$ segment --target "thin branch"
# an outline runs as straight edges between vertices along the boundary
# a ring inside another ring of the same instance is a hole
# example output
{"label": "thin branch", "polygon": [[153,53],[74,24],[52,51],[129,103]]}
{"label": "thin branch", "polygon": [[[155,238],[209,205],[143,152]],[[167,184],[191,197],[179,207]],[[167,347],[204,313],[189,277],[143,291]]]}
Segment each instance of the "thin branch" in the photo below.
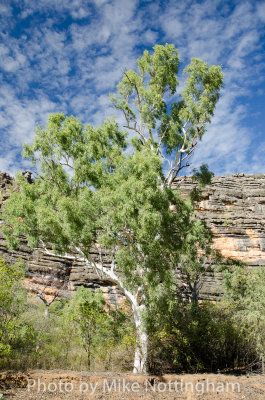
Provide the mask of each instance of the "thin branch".
{"label": "thin branch", "polygon": [[132,86],[134,86],[137,94],[138,100],[138,105],[140,113],[142,112],[141,109],[141,100],[139,92],[136,84],[134,83],[132,83],[132,82],[128,76],[127,72],[124,71],[124,74],[127,78]]}
{"label": "thin branch", "polygon": [[[135,89],[137,94],[137,98],[140,115],[141,117],[142,109],[141,98],[137,85],[131,81],[127,73],[124,70],[124,75],[125,75],[132,86],[134,86]],[[151,141],[154,141],[153,138],[152,132],[150,128],[149,127],[148,131]],[[146,140],[144,136],[139,130],[133,129],[140,134],[142,138],[144,137],[144,142],[146,142]],[[151,114],[154,113],[156,108],[153,108]],[[130,130],[128,121],[127,120],[128,130],[129,128]],[[135,126],[136,128],[136,124],[135,122]]]}
{"label": "thin branch", "polygon": [[96,215],[97,214],[92,213],[89,211],[82,209],[80,209],[81,211],[95,218],[99,217]]}
{"label": "thin branch", "polygon": [[146,139],[144,135],[142,134],[140,130],[136,128],[136,122],[134,127],[129,126],[129,124],[128,124],[122,127],[129,129],[129,130],[133,130],[140,135],[144,143],[146,143]]}
{"label": "thin branch", "polygon": [[102,275],[99,274],[99,269],[97,267],[95,262],[92,257],[88,253],[89,260],[87,257],[84,253],[79,247],[75,246],[75,250],[84,258],[77,258],[77,260],[82,261],[86,263],[86,266],[93,266],[99,278],[102,278]]}
{"label": "thin branch", "polygon": [[161,135],[157,150],[158,151],[160,150],[161,152],[160,147],[161,146],[163,139],[164,139],[169,128],[170,124],[168,123],[164,131],[162,137]]}
{"label": "thin branch", "polygon": [[71,164],[65,163],[60,163],[61,166],[66,166],[72,169],[73,169],[73,166],[69,165]]}

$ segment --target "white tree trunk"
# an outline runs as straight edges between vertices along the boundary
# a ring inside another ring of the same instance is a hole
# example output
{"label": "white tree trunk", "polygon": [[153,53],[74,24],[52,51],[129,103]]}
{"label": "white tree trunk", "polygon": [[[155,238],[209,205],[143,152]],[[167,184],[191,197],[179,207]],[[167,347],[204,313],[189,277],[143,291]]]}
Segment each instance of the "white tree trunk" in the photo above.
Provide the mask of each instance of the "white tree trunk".
{"label": "white tree trunk", "polygon": [[[148,349],[148,335],[144,318],[144,314],[146,310],[145,300],[145,296],[143,292],[143,287],[138,287],[136,294],[131,292],[125,287],[122,279],[115,273],[114,269],[115,265],[112,263],[111,269],[104,267],[102,263],[97,263],[87,259],[81,249],[77,247],[75,247],[78,253],[82,255],[82,258],[79,258],[66,254],[61,257],[72,259],[78,259],[81,261],[85,261],[88,266],[94,266],[98,272],[106,275],[113,282],[118,285],[132,305],[132,309],[136,328],[136,343],[134,363],[133,373],[147,373]],[[47,254],[55,255],[48,251],[43,244],[42,246]]]}
{"label": "white tree trunk", "polygon": [[95,262],[94,266],[100,271],[106,274],[111,280],[118,285],[132,305],[132,309],[136,328],[136,343],[134,364],[133,373],[147,373],[148,349],[148,335],[144,318],[144,314],[146,310],[145,300],[145,296],[143,292],[143,287],[138,287],[136,294],[132,293],[125,287],[123,282],[119,275],[114,272],[114,263],[111,269],[106,268],[101,264],[96,264]]}
{"label": "white tree trunk", "polygon": [[44,317],[48,319],[50,315],[49,314],[49,308],[46,304],[45,306]]}
{"label": "white tree trunk", "polygon": [[148,349],[148,336],[145,323],[143,314],[146,310],[145,304],[140,306],[135,303],[132,306],[134,317],[136,329],[136,343],[134,363],[133,373],[147,373]]}

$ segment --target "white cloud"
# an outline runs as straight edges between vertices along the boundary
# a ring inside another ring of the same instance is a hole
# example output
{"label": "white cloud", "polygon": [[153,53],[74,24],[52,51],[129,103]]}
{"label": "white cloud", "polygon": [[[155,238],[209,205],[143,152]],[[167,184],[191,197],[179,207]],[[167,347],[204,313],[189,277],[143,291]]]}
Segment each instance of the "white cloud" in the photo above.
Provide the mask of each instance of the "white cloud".
{"label": "white cloud", "polygon": [[257,18],[261,19],[264,23],[265,21],[265,3],[263,2],[257,4]]}
{"label": "white cloud", "polygon": [[[0,170],[14,171],[14,169],[18,168],[21,162],[16,161],[16,154],[19,155],[22,149],[22,145],[24,141],[30,142],[33,137],[37,124],[44,125],[46,122],[49,114],[55,111],[56,105],[44,97],[39,97],[33,100],[29,100],[19,99],[15,90],[9,85],[1,85],[0,90],[0,107],[2,111],[0,119],[0,125],[2,129],[1,136],[1,166]],[[6,169],[2,168],[6,165]]]}
{"label": "white cloud", "polygon": [[[205,1],[199,4],[192,1],[183,8],[184,1],[180,8],[176,8],[174,1],[160,17],[166,38],[174,37],[176,41],[181,33],[180,54],[182,59],[187,60],[191,57],[197,56],[210,63],[223,65],[225,76],[225,85],[221,99],[218,104],[214,118],[195,155],[192,160],[196,166],[203,162],[207,162],[216,173],[235,171],[257,170],[257,158],[250,157],[249,151],[256,134],[255,128],[246,126],[245,118],[249,111],[246,102],[247,96],[252,95],[251,85],[264,83],[264,59],[260,60],[257,52],[262,50],[260,40],[262,36],[264,27],[260,24],[264,3],[257,5],[260,11],[258,16],[255,4],[246,1],[236,2],[233,12],[223,7],[223,1]],[[181,26],[177,23],[174,31],[174,19],[181,22]],[[260,163],[259,168],[263,169],[263,161],[259,157]]]}
{"label": "white cloud", "polygon": [[235,105],[235,93],[230,93],[225,91],[219,103],[214,117],[210,126],[192,160],[192,161],[196,167],[205,162],[209,164],[211,168],[214,167],[215,173],[220,174],[233,171],[235,172],[246,171],[245,161],[245,157],[251,142],[248,129],[241,126],[240,121],[245,117],[246,108],[241,105]]}
{"label": "white cloud", "polygon": [[[0,105],[2,113],[0,117],[0,127],[2,131],[1,142],[5,143],[0,167],[12,171],[21,161],[17,161],[14,155],[20,153],[22,142],[26,140],[31,140],[37,123],[44,125],[50,112],[62,111],[67,112],[69,108],[76,113],[84,122],[89,121],[98,124],[102,123],[105,116],[114,114],[108,99],[108,91],[112,91],[122,74],[122,68],[135,62],[135,46],[138,41],[137,25],[140,21],[138,17],[133,18],[137,1],[124,2],[119,0],[115,2],[95,1],[99,14],[81,25],[73,22],[67,29],[60,29],[56,25],[57,17],[48,17],[41,25],[36,24],[25,30],[21,36],[4,35],[5,42],[0,46],[0,67],[6,74],[7,81],[3,81],[0,88]],[[25,0],[25,7],[18,18],[26,18],[38,11],[47,15],[51,11],[69,12],[73,19],[90,17],[90,2],[84,6],[84,2],[78,0],[70,1],[59,1],[41,0],[37,3]],[[152,31],[146,34],[146,41],[152,40]]]}
{"label": "white cloud", "polygon": [[[0,46],[0,67],[2,71],[0,78],[0,127],[2,134],[1,141],[5,142],[4,151],[4,159],[0,165],[12,169],[12,158],[23,141],[32,137],[37,120],[44,125],[50,112],[62,111],[76,114],[83,122],[102,123],[105,117],[115,114],[108,99],[108,93],[113,92],[125,68],[136,68],[136,58],[140,56],[143,47],[151,47],[157,43],[173,42],[179,49],[181,59],[185,64],[192,57],[200,57],[210,63],[223,64],[225,75],[225,87],[213,121],[194,160],[195,164],[202,160],[209,163],[215,170],[226,171],[244,167],[255,132],[246,128],[244,118],[248,109],[241,98],[252,95],[251,85],[262,85],[264,77],[264,57],[261,52],[260,41],[264,26],[265,2],[234,1],[233,4],[219,0],[206,0],[202,1],[188,0],[166,0],[162,8],[159,1],[145,1],[143,6],[138,0],[42,0],[35,2],[29,0],[22,0],[20,15],[13,16],[12,5],[0,6],[7,33],[1,34],[2,42]],[[262,157],[252,157],[248,168],[255,170]],[[12,34],[15,23],[20,28],[21,34]]]}
{"label": "white cloud", "polygon": [[26,18],[36,12],[40,12],[45,14],[49,14],[50,12],[55,11],[59,13],[68,13],[75,19],[79,20],[87,17],[90,15],[90,11],[89,2],[85,2],[81,0],[40,0],[36,1],[28,0],[24,0],[24,7],[20,15],[21,18]]}

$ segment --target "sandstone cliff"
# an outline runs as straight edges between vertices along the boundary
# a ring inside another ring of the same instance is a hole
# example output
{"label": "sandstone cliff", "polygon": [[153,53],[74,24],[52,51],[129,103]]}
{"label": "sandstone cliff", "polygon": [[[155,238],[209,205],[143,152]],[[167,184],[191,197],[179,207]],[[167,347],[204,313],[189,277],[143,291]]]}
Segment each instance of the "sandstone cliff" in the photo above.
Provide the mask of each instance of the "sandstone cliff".
{"label": "sandstone cliff", "polygon": [[[214,177],[212,183],[203,190],[203,198],[196,211],[196,218],[203,219],[212,230],[214,237],[214,247],[219,250],[223,256],[241,260],[246,262],[252,267],[265,265],[265,231],[264,227],[265,195],[265,175],[253,175],[240,174],[229,177]],[[49,255],[45,254],[42,249],[37,249],[32,252],[23,238],[16,252],[7,249],[3,235],[0,234],[0,255],[9,262],[13,262],[20,256],[27,264],[27,277],[25,284],[30,290],[38,294],[43,293],[48,301],[58,296],[64,296],[69,297],[78,286],[82,285],[90,289],[101,288],[107,300],[113,304],[122,302],[123,296],[121,291],[111,282],[98,276],[93,269],[89,269],[81,262],[75,259]],[[208,274],[203,281],[200,297],[211,299],[221,293],[221,274]],[[191,177],[181,177],[175,181],[174,188],[181,191],[183,196],[187,196],[193,185]],[[8,186],[12,184],[13,180],[7,173],[0,173],[0,186],[3,202],[8,196]],[[95,259],[99,257],[98,250],[95,246],[90,252]],[[103,260],[108,264],[107,254]]]}

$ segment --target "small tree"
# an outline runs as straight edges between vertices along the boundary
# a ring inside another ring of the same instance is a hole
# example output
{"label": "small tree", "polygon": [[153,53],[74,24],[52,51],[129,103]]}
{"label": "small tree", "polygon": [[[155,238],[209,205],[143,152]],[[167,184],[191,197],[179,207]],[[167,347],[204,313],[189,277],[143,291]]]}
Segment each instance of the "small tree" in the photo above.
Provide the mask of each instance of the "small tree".
{"label": "small tree", "polygon": [[110,328],[110,318],[105,308],[106,305],[101,291],[99,290],[95,292],[95,293],[82,287],[80,287],[72,300],[66,310],[67,318],[77,323],[82,341],[82,344],[87,354],[88,367],[90,370],[91,364],[92,351],[95,346],[98,336],[102,336],[102,332],[106,332],[107,328]]}
{"label": "small tree", "polygon": [[[99,128],[85,127],[74,117],[66,117],[62,114],[50,115],[47,127],[37,129],[33,145],[25,145],[24,156],[37,163],[39,174],[33,186],[18,177],[21,192],[12,194],[4,209],[3,217],[7,223],[4,230],[10,245],[17,245],[20,233],[26,235],[30,245],[34,247],[42,243],[51,243],[55,251],[62,253],[73,249],[86,264],[94,267],[98,274],[117,284],[130,302],[133,310],[137,336],[134,367],[134,372],[145,372],[147,368],[147,357],[148,335],[145,323],[149,294],[162,281],[166,284],[172,282],[175,269],[188,247],[193,246],[193,255],[206,246],[201,223],[192,218],[193,202],[182,200],[179,193],[171,189],[174,179],[183,168],[189,165],[189,161],[213,114],[222,83],[221,67],[210,66],[198,59],[193,59],[183,72],[188,76],[182,94],[176,95],[178,66],[179,60],[177,51],[173,45],[156,45],[152,55],[145,51],[143,57],[138,60],[138,72],[126,71],[118,87],[118,97],[111,97],[115,107],[124,114],[126,130],[121,131],[113,119],[106,120]],[[95,259],[90,256],[91,243],[99,243],[100,258]],[[103,263],[101,255],[105,251],[110,263]]]}
{"label": "small tree", "polygon": [[22,311],[25,311],[26,303],[25,292],[21,285],[21,280],[24,275],[23,269],[17,264],[9,265],[2,259],[0,259],[0,356],[8,355],[12,350],[14,346],[21,337],[26,336],[27,332],[30,328],[21,318]]}
{"label": "small tree", "polygon": [[34,293],[41,299],[45,306],[44,314],[45,318],[49,318],[49,310],[51,305],[56,301],[57,301],[60,296],[62,291],[67,288],[69,282],[69,278],[70,270],[66,269],[65,271],[59,271],[57,275],[57,280],[52,288],[50,284],[53,279],[54,273],[53,275],[51,270],[49,275],[46,270],[45,274],[41,273],[38,277],[38,280],[33,282],[27,282],[27,289]]}

